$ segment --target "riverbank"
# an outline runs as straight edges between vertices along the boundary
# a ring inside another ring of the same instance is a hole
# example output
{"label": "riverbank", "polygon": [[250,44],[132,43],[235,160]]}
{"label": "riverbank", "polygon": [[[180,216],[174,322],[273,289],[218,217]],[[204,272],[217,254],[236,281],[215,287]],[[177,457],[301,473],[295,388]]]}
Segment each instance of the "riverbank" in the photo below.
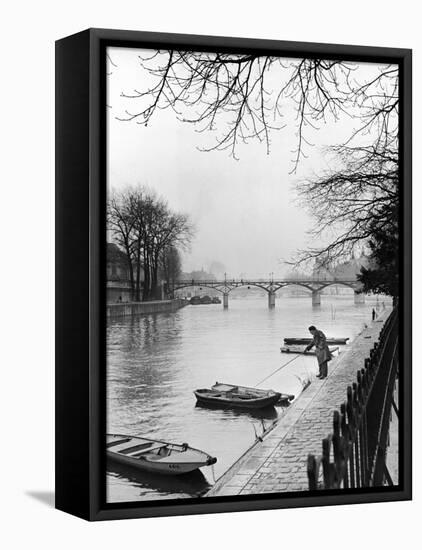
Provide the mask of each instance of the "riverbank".
{"label": "riverbank", "polygon": [[322,450],[322,439],[332,431],[332,413],[345,401],[347,386],[356,381],[357,370],[363,366],[365,358],[369,356],[370,350],[378,339],[383,323],[391,311],[388,307],[378,319],[362,331],[351,344],[345,347],[341,354],[330,363],[329,376],[324,380],[315,379],[312,383],[296,400],[289,408],[287,412],[261,442],[256,443],[220,477],[206,496],[221,496],[281,492],[308,491],[307,465],[308,454],[320,455]]}
{"label": "riverbank", "polygon": [[150,301],[144,302],[108,303],[106,307],[106,314],[107,318],[113,318],[138,315],[167,312],[173,312],[189,304],[187,301],[182,299],[175,299],[173,300]]}

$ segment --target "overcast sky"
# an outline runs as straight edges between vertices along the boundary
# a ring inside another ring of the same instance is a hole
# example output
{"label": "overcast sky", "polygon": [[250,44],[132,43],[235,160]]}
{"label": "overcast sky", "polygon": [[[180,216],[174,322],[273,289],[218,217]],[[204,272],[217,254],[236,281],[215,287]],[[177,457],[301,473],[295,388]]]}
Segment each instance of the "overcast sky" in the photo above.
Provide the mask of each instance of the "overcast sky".
{"label": "overcast sky", "polygon": [[[289,175],[297,141],[293,105],[286,105],[285,119],[288,126],[271,134],[271,150],[268,156],[264,143],[252,142],[237,149],[238,160],[234,160],[227,151],[201,152],[197,147],[210,146],[212,137],[196,132],[193,125],[179,121],[171,110],[157,111],[148,127],[133,122],[121,122],[115,117],[124,115],[125,110],[136,112],[136,100],[122,98],[120,93],[147,89],[152,85],[140,67],[138,57],[140,50],[124,48],[109,48],[108,53],[113,63],[109,65],[108,88],[108,185],[117,189],[130,185],[146,185],[165,198],[172,209],[189,215],[196,226],[196,234],[189,253],[183,254],[183,270],[207,269],[213,261],[222,262],[230,276],[267,277],[271,272],[276,277],[284,275],[289,268],[282,261],[292,259],[297,249],[303,249],[309,242],[306,232],[312,225],[311,217],[296,203],[295,182],[328,167],[321,147],[337,143],[351,131],[351,122],[336,123],[330,122],[311,136],[315,146],[305,149],[309,157],[302,161],[296,174]],[[373,66],[368,68],[368,74],[374,70]]]}

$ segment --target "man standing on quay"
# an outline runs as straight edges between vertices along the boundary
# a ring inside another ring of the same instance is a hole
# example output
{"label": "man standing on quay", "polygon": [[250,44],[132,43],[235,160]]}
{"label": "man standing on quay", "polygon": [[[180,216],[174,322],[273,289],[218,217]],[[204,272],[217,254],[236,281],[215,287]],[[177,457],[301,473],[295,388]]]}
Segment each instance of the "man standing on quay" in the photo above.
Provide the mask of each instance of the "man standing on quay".
{"label": "man standing on quay", "polygon": [[305,347],[304,353],[308,352],[314,345],[319,367],[319,374],[315,376],[321,379],[325,379],[328,374],[328,363],[332,358],[329,348],[326,341],[326,337],[323,332],[319,330],[313,325],[307,328],[312,335],[313,339],[309,345]]}

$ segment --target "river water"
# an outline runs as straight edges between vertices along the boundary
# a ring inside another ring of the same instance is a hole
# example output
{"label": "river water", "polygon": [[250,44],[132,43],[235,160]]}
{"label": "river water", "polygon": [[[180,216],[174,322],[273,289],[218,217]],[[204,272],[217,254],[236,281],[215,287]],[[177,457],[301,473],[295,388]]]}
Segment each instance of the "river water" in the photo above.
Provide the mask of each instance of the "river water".
{"label": "river water", "polygon": [[[214,467],[208,467],[189,475],[169,477],[153,475],[117,465],[109,461],[107,467],[107,502],[123,502],[164,498],[184,498],[203,494],[255,441],[255,432],[259,434],[286,411],[280,407],[253,413],[197,406],[193,389],[210,387],[217,381],[252,386],[293,357],[279,352],[284,337],[308,336],[307,327],[313,323],[328,336],[350,337],[349,344],[371,319],[371,310],[378,304],[375,298],[366,297],[366,304],[354,305],[353,295],[322,295],[322,306],[312,307],[310,297],[279,297],[273,310],[268,309],[266,295],[234,298],[232,292],[228,309],[224,310],[221,304],[188,306],[176,312],[123,318],[109,321],[107,331],[107,432],[137,434],[150,438],[187,443],[218,458]],[[259,387],[300,395],[302,381],[318,372],[316,357],[302,355]]]}

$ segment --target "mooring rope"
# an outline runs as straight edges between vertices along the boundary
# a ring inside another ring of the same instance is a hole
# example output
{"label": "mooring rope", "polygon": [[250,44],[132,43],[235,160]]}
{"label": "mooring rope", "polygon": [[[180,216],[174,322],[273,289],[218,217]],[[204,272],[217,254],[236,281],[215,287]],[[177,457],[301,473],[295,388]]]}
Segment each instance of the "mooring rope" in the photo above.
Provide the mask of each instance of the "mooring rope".
{"label": "mooring rope", "polygon": [[295,360],[300,357],[300,354],[299,354],[282,365],[267,376],[255,385],[254,387],[256,387],[258,386],[271,377],[277,372],[279,371],[288,365]]}

